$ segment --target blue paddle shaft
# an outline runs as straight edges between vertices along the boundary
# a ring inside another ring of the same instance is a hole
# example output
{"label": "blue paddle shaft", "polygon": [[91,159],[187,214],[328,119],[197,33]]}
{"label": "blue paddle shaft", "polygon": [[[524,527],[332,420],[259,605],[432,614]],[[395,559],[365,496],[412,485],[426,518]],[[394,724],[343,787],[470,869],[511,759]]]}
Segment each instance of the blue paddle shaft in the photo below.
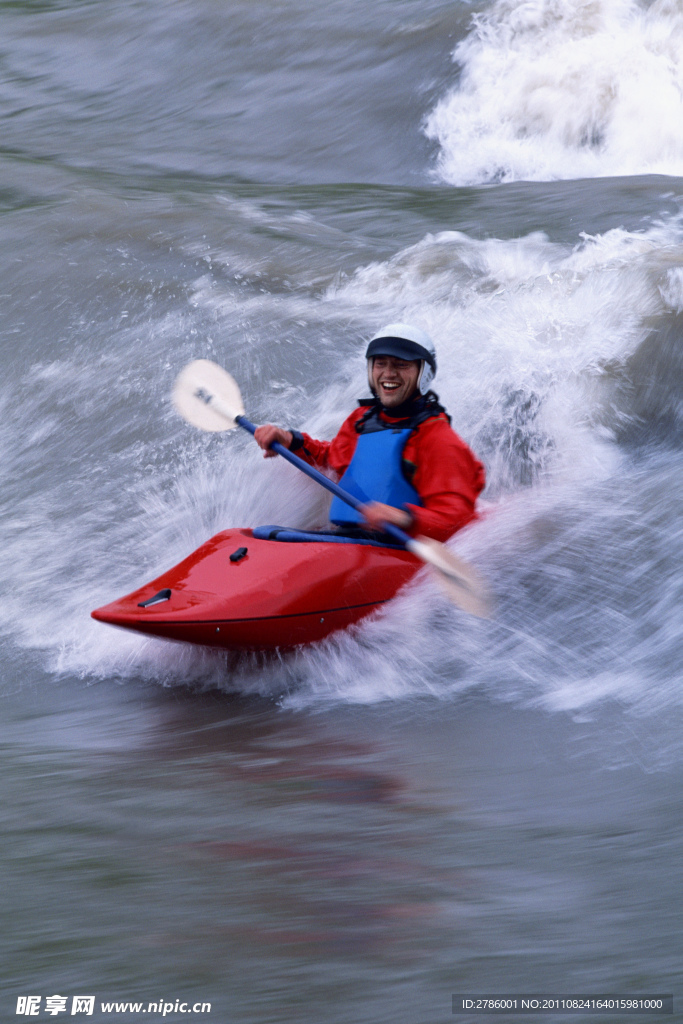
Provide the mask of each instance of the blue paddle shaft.
{"label": "blue paddle shaft", "polygon": [[[285,459],[299,470],[356,510],[362,509],[363,503],[346,491],[315,468],[309,465],[278,442],[273,442],[269,448]],[[401,543],[407,545],[412,541],[411,537],[398,527],[390,523],[383,523],[383,530]],[[254,436],[257,427],[244,416],[235,417],[235,422]]]}

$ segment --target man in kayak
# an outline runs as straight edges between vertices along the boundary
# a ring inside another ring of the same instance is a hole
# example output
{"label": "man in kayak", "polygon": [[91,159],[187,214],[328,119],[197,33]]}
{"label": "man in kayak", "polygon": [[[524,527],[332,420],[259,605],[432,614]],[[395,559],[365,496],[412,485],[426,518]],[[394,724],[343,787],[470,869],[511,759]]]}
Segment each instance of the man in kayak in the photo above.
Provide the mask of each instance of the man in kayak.
{"label": "man in kayak", "polygon": [[372,338],[366,352],[368,378],[373,397],[359,402],[359,408],[350,414],[332,442],[318,441],[303,433],[269,424],[258,427],[254,436],[267,458],[277,454],[269,448],[276,440],[309,464],[334,471],[342,487],[364,502],[362,515],[335,496],[330,509],[330,519],[336,527],[381,530],[383,523],[391,523],[413,535],[421,534],[443,542],[475,517],[475,502],[485,483],[484,468],[463,440],[450,428],[450,418],[429,386],[436,373],[436,353],[428,333],[407,324],[390,324]]}

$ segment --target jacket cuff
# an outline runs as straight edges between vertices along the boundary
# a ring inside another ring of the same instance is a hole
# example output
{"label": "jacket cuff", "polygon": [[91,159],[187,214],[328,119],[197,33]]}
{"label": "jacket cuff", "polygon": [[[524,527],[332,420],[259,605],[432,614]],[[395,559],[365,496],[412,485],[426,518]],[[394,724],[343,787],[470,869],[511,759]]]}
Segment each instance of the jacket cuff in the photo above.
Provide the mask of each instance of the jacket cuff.
{"label": "jacket cuff", "polygon": [[289,447],[290,452],[295,452],[304,446],[305,441],[302,433],[298,431],[289,429],[292,435],[292,441]]}

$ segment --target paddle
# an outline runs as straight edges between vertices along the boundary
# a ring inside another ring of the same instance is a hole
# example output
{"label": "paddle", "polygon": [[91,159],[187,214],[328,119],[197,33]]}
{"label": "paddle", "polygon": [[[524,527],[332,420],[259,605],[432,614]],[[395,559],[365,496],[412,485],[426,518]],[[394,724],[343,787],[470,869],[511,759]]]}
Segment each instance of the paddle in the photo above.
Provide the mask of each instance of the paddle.
{"label": "paddle", "polygon": [[[200,359],[188,364],[177,378],[172,397],[177,411],[191,424],[205,431],[227,431],[238,425],[253,435],[257,427],[244,416],[244,407],[238,385],[228,372],[211,361]],[[391,523],[384,523],[383,529],[419,559],[436,570],[436,577],[449,598],[462,609],[476,616],[484,617],[488,616],[488,604],[484,586],[469,565],[458,558],[442,544],[425,537],[413,538]],[[270,447],[295,467],[355,509],[362,511],[363,503],[276,441]]]}

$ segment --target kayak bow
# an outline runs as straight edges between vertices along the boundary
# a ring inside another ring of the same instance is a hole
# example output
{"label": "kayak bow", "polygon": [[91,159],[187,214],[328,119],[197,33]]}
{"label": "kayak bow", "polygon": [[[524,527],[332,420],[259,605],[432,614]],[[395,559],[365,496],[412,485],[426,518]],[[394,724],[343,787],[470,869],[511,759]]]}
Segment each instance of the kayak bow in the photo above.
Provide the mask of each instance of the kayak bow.
{"label": "kayak bow", "polygon": [[180,563],[133,593],[91,612],[93,619],[149,635],[237,651],[284,649],[315,642],[364,618],[391,598],[421,567],[422,562],[406,550],[365,543],[334,543],[324,540],[293,542],[257,537],[251,529],[229,529],[214,536]]}

